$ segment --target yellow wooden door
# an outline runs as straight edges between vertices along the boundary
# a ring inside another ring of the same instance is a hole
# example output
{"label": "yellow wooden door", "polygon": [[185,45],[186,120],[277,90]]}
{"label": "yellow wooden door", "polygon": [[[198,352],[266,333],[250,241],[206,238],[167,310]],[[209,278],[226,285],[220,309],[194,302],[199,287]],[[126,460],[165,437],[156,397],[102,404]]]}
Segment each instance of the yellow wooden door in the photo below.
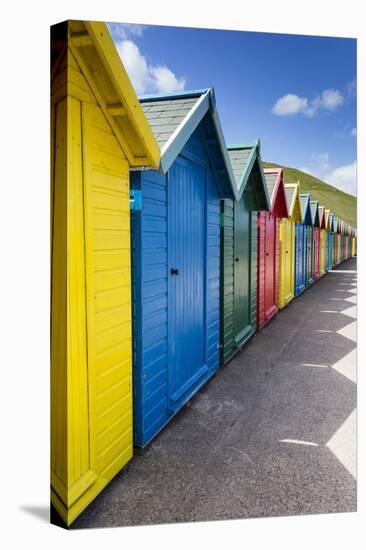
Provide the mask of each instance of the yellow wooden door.
{"label": "yellow wooden door", "polygon": [[132,456],[132,393],[129,188],[129,165],[101,109],[96,105],[67,97],[54,106],[53,142],[54,146],[52,248],[52,303],[51,420],[52,424],[51,467],[52,502],[66,523],[70,524],[125,464]]}
{"label": "yellow wooden door", "polygon": [[352,237],[352,256],[355,256],[356,254],[356,238],[354,237]]}
{"label": "yellow wooden door", "polygon": [[279,307],[282,308],[289,303],[293,295],[291,284],[293,277],[291,270],[291,258],[293,251],[292,239],[293,234],[290,220],[284,217],[280,222],[280,265],[279,288]]}
{"label": "yellow wooden door", "polygon": [[295,223],[291,218],[289,221],[289,269],[290,273],[289,284],[289,301],[291,301],[294,297],[295,271]]}

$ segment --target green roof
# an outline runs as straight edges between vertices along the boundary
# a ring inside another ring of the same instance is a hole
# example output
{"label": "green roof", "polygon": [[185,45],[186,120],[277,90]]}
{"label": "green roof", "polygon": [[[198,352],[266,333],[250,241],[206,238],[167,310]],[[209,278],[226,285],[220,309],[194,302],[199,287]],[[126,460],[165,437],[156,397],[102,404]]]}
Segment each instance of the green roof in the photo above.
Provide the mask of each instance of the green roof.
{"label": "green roof", "polygon": [[270,199],[267,193],[267,189],[264,176],[260,154],[260,143],[258,139],[257,143],[250,145],[237,145],[228,147],[228,154],[231,164],[237,188],[238,196],[240,199],[249,181],[255,186],[256,208],[260,210],[270,210]]}
{"label": "green roof", "polygon": [[232,167],[238,189],[240,190],[242,179],[248,168],[251,158],[256,147],[254,144],[253,146],[249,146],[240,148],[228,148],[228,152]]}

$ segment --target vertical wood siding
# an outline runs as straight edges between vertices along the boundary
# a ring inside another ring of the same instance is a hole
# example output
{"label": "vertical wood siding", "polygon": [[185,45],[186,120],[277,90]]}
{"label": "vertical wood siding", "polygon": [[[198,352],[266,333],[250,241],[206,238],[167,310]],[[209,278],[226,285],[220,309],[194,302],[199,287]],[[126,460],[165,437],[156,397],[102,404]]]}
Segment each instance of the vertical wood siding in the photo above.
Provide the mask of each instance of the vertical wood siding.
{"label": "vertical wood siding", "polygon": [[265,237],[266,227],[265,223],[266,213],[264,212],[259,212],[258,215],[257,232],[258,252],[257,259],[258,257],[257,286],[257,326],[258,330],[263,325],[265,321],[264,310],[265,309],[264,304],[265,276]]}
{"label": "vertical wood siding", "polygon": [[[249,330],[246,337],[239,347],[235,340],[235,310],[234,306],[235,296],[235,278],[234,274],[235,268],[234,262],[235,254],[235,203],[231,200],[223,200],[221,203],[221,252],[222,256],[221,279],[221,328],[222,332],[221,341],[221,364],[225,364],[255,332],[257,320],[257,231],[258,211],[250,211],[249,250],[249,255],[250,271],[248,284],[249,304],[248,302],[249,314]],[[245,199],[244,194],[241,200],[254,201],[251,194]],[[240,284],[239,280],[236,284]],[[252,190],[247,189],[252,193]]]}
{"label": "vertical wood siding", "polygon": [[325,229],[321,229],[320,232],[320,243],[319,262],[319,266],[320,276],[324,276],[326,269],[326,263],[327,241],[327,233]]}
{"label": "vertical wood siding", "polygon": [[274,305],[278,308],[279,300],[279,281],[280,257],[280,244],[279,240],[280,226],[280,218],[276,216],[275,233],[275,271],[274,278],[275,294]]}
{"label": "vertical wood siding", "polygon": [[313,230],[313,281],[315,281],[319,279],[320,273],[320,228],[318,227],[314,227]]}
{"label": "vertical wood siding", "polygon": [[[169,401],[168,327],[169,319],[168,271],[172,266],[168,265],[168,214],[169,172],[167,177],[150,170],[132,174],[130,187],[135,190],[141,190],[142,211],[132,213],[132,240],[133,324],[134,420],[134,441],[136,446],[143,447],[157,434],[176,412],[172,410]],[[199,126],[182,151],[182,155],[194,155],[206,168],[207,175],[206,228],[206,261],[207,265],[206,284],[207,288],[206,297],[205,354],[208,367],[207,373],[192,390],[194,392],[208,379],[219,366],[220,298],[220,200],[215,181],[209,165],[201,135]],[[188,394],[183,397],[182,403],[189,398]]]}
{"label": "vertical wood siding", "polygon": [[280,220],[279,244],[280,252],[279,286],[279,299],[278,304],[280,308],[284,307],[294,298],[294,270],[295,266],[294,253],[295,238],[294,223],[291,219],[284,218]]}
{"label": "vertical wood siding", "polygon": [[252,220],[251,243],[251,305],[250,320],[253,332],[256,330],[257,322],[257,283],[258,261],[258,212],[254,211],[252,213]]}
{"label": "vertical wood siding", "polygon": [[296,222],[295,227],[295,258],[294,262],[295,266],[295,294],[296,296],[303,292],[305,288],[306,256],[306,229],[304,225]]}
{"label": "vertical wood siding", "polygon": [[223,261],[222,272],[221,289],[222,297],[222,348],[222,365],[227,362],[235,351],[234,338],[234,202],[231,200],[223,200],[221,203],[222,229],[222,235],[221,239],[222,245],[222,263]]}
{"label": "vertical wood siding", "polygon": [[51,463],[52,502],[67,524],[72,522],[132,456],[131,291],[130,275],[129,168],[124,153],[72,55],[70,51],[60,65],[51,89],[55,124],[53,132],[54,154],[52,245],[52,303],[51,320],[52,342],[51,375],[52,419]]}

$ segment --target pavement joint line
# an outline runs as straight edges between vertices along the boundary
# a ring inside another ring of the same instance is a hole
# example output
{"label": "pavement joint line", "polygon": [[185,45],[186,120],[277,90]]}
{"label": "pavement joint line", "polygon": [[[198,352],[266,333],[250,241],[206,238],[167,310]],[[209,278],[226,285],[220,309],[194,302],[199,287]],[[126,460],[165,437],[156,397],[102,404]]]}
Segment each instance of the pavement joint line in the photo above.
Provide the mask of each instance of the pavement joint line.
{"label": "pavement joint line", "polygon": [[279,441],[285,443],[290,443],[303,445],[314,446],[318,447],[320,445],[317,443],[307,441],[291,439],[283,439]]}

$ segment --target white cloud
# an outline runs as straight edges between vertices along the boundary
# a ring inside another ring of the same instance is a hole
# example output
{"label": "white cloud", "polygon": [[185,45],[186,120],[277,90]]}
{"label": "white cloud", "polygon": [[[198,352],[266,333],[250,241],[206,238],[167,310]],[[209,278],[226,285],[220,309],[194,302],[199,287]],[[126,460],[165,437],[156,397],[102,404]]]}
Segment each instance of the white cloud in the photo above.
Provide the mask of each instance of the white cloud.
{"label": "white cloud", "polygon": [[139,93],[144,93],[149,84],[151,79],[148,66],[145,57],[142,56],[137,45],[131,41],[127,40],[117,43],[117,48],[126,70],[138,94]]}
{"label": "white cloud", "polygon": [[121,41],[127,39],[131,37],[138,37],[138,38],[142,37],[144,32],[145,26],[137,24],[121,23],[106,23],[112,36],[115,41]]}
{"label": "white cloud", "polygon": [[351,194],[355,196],[357,191],[357,173],[356,160],[353,163],[346,165],[338,167],[332,170],[324,176],[324,180],[332,185],[345,192]]}
{"label": "white cloud", "polygon": [[334,111],[344,103],[344,97],[338,90],[332,89],[325,89],[320,96],[316,96],[312,101],[305,97],[301,97],[295,94],[289,93],[279,98],[274,105],[272,109],[272,113],[278,116],[293,116],[298,114],[302,114],[308,117],[313,117],[319,110]]}
{"label": "white cloud", "polygon": [[351,129],[350,134],[352,137],[356,137],[357,135],[357,130],[355,127]]}
{"label": "white cloud", "polygon": [[179,91],[184,89],[185,85],[185,79],[181,78],[182,79],[177,78],[173,72],[169,68],[165,66],[158,66],[154,67],[150,67],[150,72],[155,82],[158,91],[165,92]]}
{"label": "white cloud", "polygon": [[320,98],[315,100],[319,108],[323,108],[327,110],[334,111],[344,103],[344,98],[341,93],[337,90],[333,89],[328,89],[323,91]]}
{"label": "white cloud", "polygon": [[300,113],[305,113],[308,108],[308,102],[307,98],[303,98],[298,96],[290,93],[284,96],[283,96],[277,100],[272,109],[272,113],[281,116],[289,116],[294,115]]}
{"label": "white cloud", "polygon": [[145,57],[141,53],[137,45],[132,40],[124,40],[116,42],[116,46],[129,76],[138,94],[150,92],[165,93],[184,90],[186,80],[183,78],[177,78],[173,71],[164,65],[154,66],[148,64]]}
{"label": "white cloud", "polygon": [[356,195],[357,184],[356,173],[356,161],[353,162],[347,165],[339,166],[338,167],[331,164],[329,154],[325,152],[326,153],[313,154],[311,157],[311,162],[309,165],[298,168],[302,171],[312,175],[349,194]]}

